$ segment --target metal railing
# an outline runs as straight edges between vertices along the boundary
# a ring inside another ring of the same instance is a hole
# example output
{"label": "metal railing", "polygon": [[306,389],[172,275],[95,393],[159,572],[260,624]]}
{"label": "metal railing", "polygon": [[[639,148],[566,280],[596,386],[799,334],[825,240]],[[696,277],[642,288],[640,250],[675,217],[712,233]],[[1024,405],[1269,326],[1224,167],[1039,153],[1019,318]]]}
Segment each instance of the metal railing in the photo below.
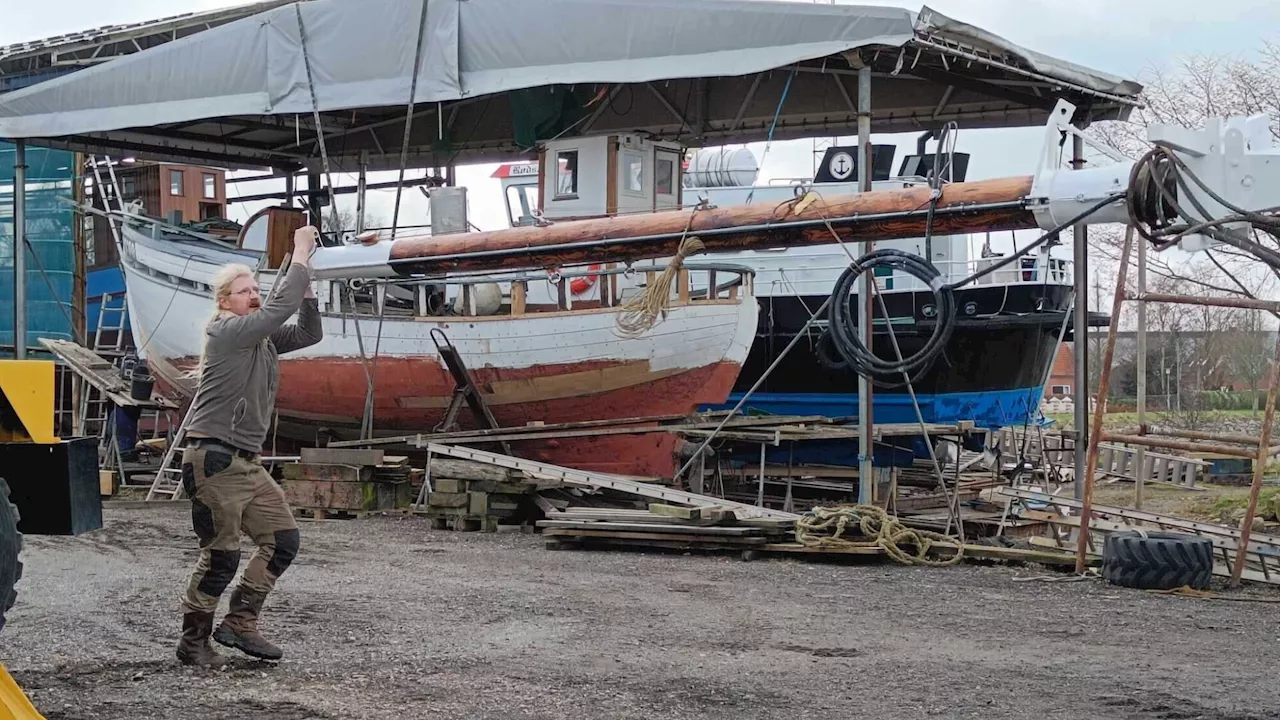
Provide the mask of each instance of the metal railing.
{"label": "metal railing", "polygon": [[[377,316],[383,310],[389,315],[425,317],[450,316],[473,317],[502,316],[571,310],[577,307],[620,307],[630,295],[641,293],[663,271],[661,266],[628,267],[610,264],[602,267],[573,266],[550,273],[522,271],[409,279],[375,279],[329,280],[322,286],[319,296],[322,312],[335,313],[350,312],[353,298],[357,314]],[[755,272],[750,267],[726,263],[685,263],[671,287],[672,299],[676,304],[742,300],[753,292]],[[479,288],[497,286],[500,296],[495,309],[491,290],[484,299]],[[576,279],[589,279],[586,291],[575,295],[573,285]],[[530,285],[549,284],[547,292],[530,293]]]}

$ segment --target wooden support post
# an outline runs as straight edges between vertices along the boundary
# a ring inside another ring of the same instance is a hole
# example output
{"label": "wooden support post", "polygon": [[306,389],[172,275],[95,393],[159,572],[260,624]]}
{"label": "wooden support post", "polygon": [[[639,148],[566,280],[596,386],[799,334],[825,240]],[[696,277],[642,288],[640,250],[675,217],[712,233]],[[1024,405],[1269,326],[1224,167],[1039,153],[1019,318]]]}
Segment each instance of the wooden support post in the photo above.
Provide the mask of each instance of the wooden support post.
{"label": "wooden support post", "polygon": [[[1092,492],[1098,458],[1098,447],[1101,436],[1119,321],[1125,296],[1124,292],[1135,229],[1131,225],[1126,231],[1109,325],[1107,341],[1102,361],[1097,400],[1087,448],[1083,480],[1081,521],[1077,542],[1076,573],[1084,573],[1087,561],[1090,512],[1092,508]],[[1076,327],[1076,347],[1080,349],[1082,334],[1087,339],[1087,328]],[[1086,388],[1080,395],[1087,400],[1089,396]]]}
{"label": "wooden support post", "polygon": [[1276,400],[1276,388],[1280,380],[1280,342],[1277,342],[1268,387],[1267,397],[1257,456],[1254,462],[1253,473],[1248,505],[1241,526],[1240,551],[1236,553],[1235,562],[1233,563],[1229,587],[1235,588],[1239,586],[1244,565],[1244,560],[1257,508],[1258,500],[1267,463],[1270,458],[1270,442],[1272,425],[1274,421]]}
{"label": "wooden support post", "polygon": [[762,442],[760,448],[760,465],[758,487],[757,507],[764,507],[765,470],[766,452],[766,443]]}
{"label": "wooden support post", "polygon": [[682,267],[678,270],[677,289],[677,294],[679,302],[687,304],[690,300],[690,275],[688,270]]}
{"label": "wooden support post", "polygon": [[511,302],[511,315],[520,315],[524,314],[526,310],[527,284],[525,281],[516,281],[512,283]]}

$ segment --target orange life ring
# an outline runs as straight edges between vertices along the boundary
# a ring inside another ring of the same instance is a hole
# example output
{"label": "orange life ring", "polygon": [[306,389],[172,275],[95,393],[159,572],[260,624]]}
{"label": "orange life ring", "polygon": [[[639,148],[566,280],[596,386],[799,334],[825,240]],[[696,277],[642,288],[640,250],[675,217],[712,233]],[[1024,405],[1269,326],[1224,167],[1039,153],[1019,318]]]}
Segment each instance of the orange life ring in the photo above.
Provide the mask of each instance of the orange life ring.
{"label": "orange life ring", "polygon": [[[570,283],[570,289],[573,295],[580,295],[586,292],[595,285],[598,280],[598,276],[593,275],[574,278]],[[603,266],[599,264],[594,264],[589,266],[589,270],[600,270]]]}

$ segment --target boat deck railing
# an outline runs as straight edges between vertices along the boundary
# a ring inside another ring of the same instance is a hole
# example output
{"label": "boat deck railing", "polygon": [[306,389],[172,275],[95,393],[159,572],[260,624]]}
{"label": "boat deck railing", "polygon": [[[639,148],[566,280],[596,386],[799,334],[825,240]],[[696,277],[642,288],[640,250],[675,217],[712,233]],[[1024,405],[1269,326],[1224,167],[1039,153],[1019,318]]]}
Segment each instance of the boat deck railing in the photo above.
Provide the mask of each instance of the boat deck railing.
{"label": "boat deck railing", "polygon": [[[321,282],[316,290],[323,313],[350,313],[354,302],[356,314],[407,317],[438,317],[443,316],[494,317],[618,307],[656,282],[662,268],[635,268],[616,263],[564,267],[553,273],[520,271],[430,278],[362,280],[330,280]],[[670,288],[672,305],[739,302],[754,295],[754,271],[746,266],[724,263],[686,263],[682,266]]]}
{"label": "boat deck railing", "polygon": [[[1071,261],[1064,259],[1032,254],[1024,257],[976,280],[970,287],[1010,286],[1023,285],[1073,285]],[[935,262],[935,266],[949,282],[961,280],[1004,260],[1007,256]],[[899,291],[929,291],[928,284],[909,274],[900,271],[876,276],[880,289],[888,292]]]}

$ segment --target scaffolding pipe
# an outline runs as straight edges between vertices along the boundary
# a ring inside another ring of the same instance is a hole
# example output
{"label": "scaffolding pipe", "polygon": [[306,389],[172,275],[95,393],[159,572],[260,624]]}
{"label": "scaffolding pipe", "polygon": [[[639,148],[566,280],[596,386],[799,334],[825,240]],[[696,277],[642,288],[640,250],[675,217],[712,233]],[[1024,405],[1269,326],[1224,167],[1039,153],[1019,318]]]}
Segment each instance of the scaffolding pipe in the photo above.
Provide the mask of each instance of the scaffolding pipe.
{"label": "scaffolding pipe", "polygon": [[1280,312],[1280,302],[1270,301],[1251,298],[1219,297],[1205,297],[1174,295],[1159,293],[1146,293],[1141,290],[1136,294],[1126,298],[1135,301],[1190,305],[1263,310],[1270,312]]}
{"label": "scaffolding pipe", "polygon": [[15,359],[25,360],[27,355],[26,237],[26,142],[19,138],[15,143],[13,216],[14,224],[13,238],[14,306],[14,339]]}
{"label": "scaffolding pipe", "polygon": [[[1147,319],[1145,300],[1137,305],[1137,356],[1136,360],[1137,382],[1137,420],[1140,427],[1146,427],[1146,401],[1147,379],[1146,374],[1147,346],[1146,327]],[[1137,467],[1134,504],[1140,511],[1144,502],[1146,470],[1146,449],[1139,445],[1135,459]],[[1138,296],[1146,296],[1147,242],[1138,242],[1137,279]]]}
{"label": "scaffolding pipe", "polygon": [[[873,477],[872,408],[872,384],[867,377],[859,374],[858,381],[859,404],[858,411],[860,433],[859,464],[859,503],[866,505],[872,502]],[[872,148],[870,132],[871,118],[871,67],[864,65],[858,69],[858,113],[857,122],[859,149],[858,167],[860,193],[871,192]],[[862,284],[859,291],[862,317],[859,329],[860,338],[864,347],[872,348],[874,273],[865,271],[862,276]],[[865,248],[866,253],[874,250],[874,242],[868,242]]]}
{"label": "scaffolding pipe", "polygon": [[1161,436],[1199,440],[1204,440],[1242,444],[1252,448],[1257,448],[1260,440],[1257,436],[1229,433],[1218,433],[1170,428],[1159,426],[1148,426],[1140,424],[1137,434]]}
{"label": "scaffolding pipe", "polygon": [[[1073,325],[1074,373],[1074,423],[1076,434],[1074,463],[1075,493],[1077,499],[1083,499],[1085,491],[1080,482],[1087,472],[1091,478],[1095,461],[1085,461],[1092,444],[1087,441],[1089,430],[1088,422],[1089,396],[1087,364],[1088,348],[1088,262],[1086,225],[1082,223],[1073,227],[1074,285],[1077,300]],[[1085,163],[1083,138],[1079,135],[1073,135],[1073,169],[1079,171]],[[1104,403],[1105,391],[1099,388],[1099,410]],[[1123,288],[1118,289],[1116,304],[1118,308]],[[1084,536],[1087,521],[1083,521],[1081,531]],[[1122,263],[1127,263],[1127,251]]]}
{"label": "scaffolding pipe", "polygon": [[[1115,344],[1115,339],[1124,300],[1124,288],[1135,230],[1131,224],[1127,229],[1121,255],[1117,282],[1109,324],[1108,336],[1101,367],[1097,400],[1082,474],[1080,463],[1081,450],[1078,442],[1076,449],[1077,466],[1075,475],[1077,492],[1082,502],[1082,507],[1077,542],[1076,572],[1083,574],[1089,546],[1088,539],[1092,500],[1092,492],[1098,459],[1098,446],[1102,438],[1102,424],[1105,411]],[[1078,308],[1087,306],[1087,296],[1077,287]],[[1077,348],[1083,343],[1078,342],[1080,325],[1076,325]],[[1082,412],[1081,407],[1077,404],[1076,415],[1078,422]],[[1077,383],[1080,375],[1079,355],[1077,355]],[[1077,256],[1081,241],[1077,237]]]}
{"label": "scaffolding pipe", "polygon": [[1155,448],[1181,450],[1188,452],[1207,452],[1246,458],[1255,458],[1259,455],[1257,449],[1244,448],[1234,445],[1190,441],[1138,435],[1132,435],[1120,433],[1103,433],[1100,440]]}

